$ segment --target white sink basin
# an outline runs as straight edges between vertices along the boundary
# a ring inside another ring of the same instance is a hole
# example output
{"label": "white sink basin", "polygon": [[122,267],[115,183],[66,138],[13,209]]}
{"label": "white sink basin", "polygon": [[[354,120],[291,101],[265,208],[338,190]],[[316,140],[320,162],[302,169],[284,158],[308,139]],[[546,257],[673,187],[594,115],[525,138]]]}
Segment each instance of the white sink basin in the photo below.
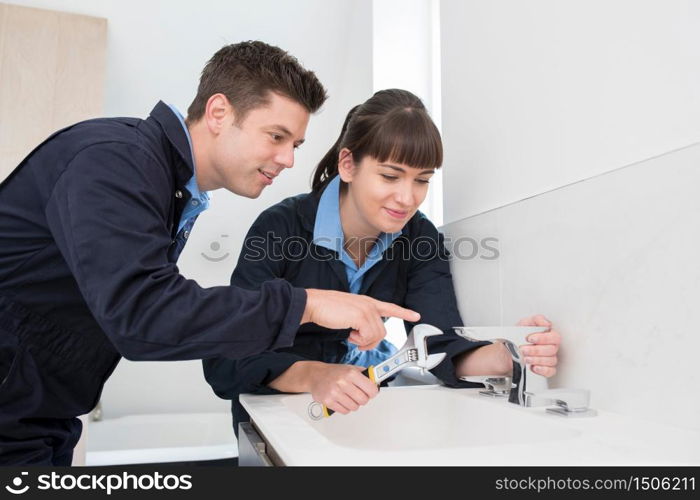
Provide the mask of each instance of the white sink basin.
{"label": "white sink basin", "polygon": [[[405,388],[398,390],[388,388],[382,390],[375,400],[360,410],[346,415],[339,414],[311,423],[312,428],[335,445],[363,450],[385,451],[392,450],[439,449],[537,442],[577,437],[580,431],[555,426],[546,436],[536,436],[526,430],[542,425],[540,417],[526,412],[504,411],[501,404],[495,405],[483,398],[466,398],[464,391],[441,391]],[[306,415],[309,399],[295,395],[283,398],[282,403],[302,419]]]}
{"label": "white sink basin", "polygon": [[454,389],[434,385],[384,388],[368,405],[348,415],[336,414],[320,421],[312,421],[306,413],[311,399],[309,394],[264,396],[242,395],[241,401],[267,442],[286,465],[700,465],[700,433],[602,412],[592,418],[568,418],[549,414],[542,408],[522,408],[502,400],[481,397],[476,389]]}

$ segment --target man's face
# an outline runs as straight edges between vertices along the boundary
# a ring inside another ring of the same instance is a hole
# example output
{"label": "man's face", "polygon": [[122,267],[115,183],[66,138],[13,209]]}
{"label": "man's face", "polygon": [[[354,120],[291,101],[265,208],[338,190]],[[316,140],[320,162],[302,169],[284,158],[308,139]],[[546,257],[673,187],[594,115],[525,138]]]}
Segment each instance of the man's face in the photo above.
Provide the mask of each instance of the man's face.
{"label": "man's face", "polygon": [[293,100],[275,93],[269,93],[269,104],[250,110],[241,123],[236,123],[234,114],[230,113],[226,116],[220,133],[215,139],[210,158],[218,187],[222,187],[236,194],[250,198],[257,198],[265,187],[272,184],[276,176],[285,169],[293,167],[295,149],[303,143],[310,115],[302,105]]}

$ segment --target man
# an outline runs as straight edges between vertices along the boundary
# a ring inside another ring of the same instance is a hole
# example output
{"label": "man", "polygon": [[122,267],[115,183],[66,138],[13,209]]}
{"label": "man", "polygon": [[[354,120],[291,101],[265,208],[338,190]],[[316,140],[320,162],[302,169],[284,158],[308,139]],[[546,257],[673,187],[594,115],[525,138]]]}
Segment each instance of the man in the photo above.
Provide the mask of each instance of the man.
{"label": "man", "polygon": [[291,345],[300,323],[312,322],[334,329],[351,328],[350,340],[365,349],[374,348],[385,334],[381,316],[396,316],[415,322],[417,313],[364,297],[336,292],[298,289],[281,279],[266,283],[258,293],[231,287],[202,288],[179,274],[176,262],[198,214],[209,204],[206,192],[223,187],[236,194],[255,199],[284,169],[293,167],[294,149],[303,143],[309,117],[327,98],[318,78],[281,49],[259,42],[245,42],[221,48],[206,65],[186,121],[171,107],[159,102],[146,120],[123,118],[90,120],[59,131],[34,150],[0,186],[0,464],[68,465],[82,428],[77,416],[88,412],[97,404],[103,385],[122,356],[134,360],[179,360],[223,356],[236,358]]}

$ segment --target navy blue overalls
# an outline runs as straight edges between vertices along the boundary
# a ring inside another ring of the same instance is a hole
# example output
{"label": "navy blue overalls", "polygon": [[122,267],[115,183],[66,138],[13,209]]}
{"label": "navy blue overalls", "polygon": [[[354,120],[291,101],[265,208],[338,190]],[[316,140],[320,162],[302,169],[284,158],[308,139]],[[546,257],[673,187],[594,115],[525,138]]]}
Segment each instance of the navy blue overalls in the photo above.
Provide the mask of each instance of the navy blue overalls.
{"label": "navy blue overalls", "polygon": [[306,292],[280,279],[267,283],[257,292],[231,286],[205,289],[180,275],[175,264],[184,242],[177,238],[178,221],[189,196],[184,184],[194,175],[190,149],[179,119],[166,104],[159,102],[147,119],[121,118],[90,120],[59,131],[35,149],[0,186],[0,464],[70,465],[73,450],[82,430],[77,416],[87,413],[97,404],[103,385],[122,356],[132,360],[184,360],[221,356],[236,358],[292,344],[305,306]]}
{"label": "navy blue overalls", "polygon": [[[418,212],[407,223],[401,236],[394,240],[383,256],[366,274],[359,293],[409,308],[421,314],[421,323],[428,323],[443,330],[443,335],[427,338],[430,352],[444,352],[448,355],[431,372],[448,386],[470,388],[481,385],[462,381],[456,376],[453,358],[463,353],[491,342],[471,342],[457,335],[451,327],[463,325],[457,305],[448,258],[442,235],[424,215]],[[321,193],[308,193],[286,199],[262,212],[249,231],[231,279],[232,284],[255,291],[268,280],[281,277],[297,287],[349,291],[347,275],[337,252],[314,243],[314,227]],[[267,385],[297,361],[310,360],[339,364],[348,350],[344,341],[350,330],[330,330],[311,323],[301,325],[293,346],[264,352],[236,360],[224,358],[203,360],[205,378],[219,397],[231,400],[234,429],[237,433],[238,423],[248,421],[249,416],[238,400],[241,393],[273,394],[278,392]],[[407,332],[415,325],[405,321]],[[281,258],[281,256],[302,256],[297,258]]]}

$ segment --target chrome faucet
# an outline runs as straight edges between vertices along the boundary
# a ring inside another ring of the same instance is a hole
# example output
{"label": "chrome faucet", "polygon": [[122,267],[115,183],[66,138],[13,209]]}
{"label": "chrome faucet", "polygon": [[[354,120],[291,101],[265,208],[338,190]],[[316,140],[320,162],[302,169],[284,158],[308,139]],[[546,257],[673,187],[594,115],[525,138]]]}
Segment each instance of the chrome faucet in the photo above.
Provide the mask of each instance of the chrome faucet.
{"label": "chrome faucet", "polygon": [[465,381],[484,384],[486,390],[479,391],[481,395],[500,398],[503,397],[508,397],[513,384],[510,376],[487,375],[485,376],[464,376],[459,378]]}
{"label": "chrome faucet", "polygon": [[597,414],[596,410],[589,408],[590,396],[590,391],[583,389],[570,389],[563,388],[559,389],[549,389],[532,393],[526,391],[524,394],[526,407],[549,406],[555,405],[557,408],[547,408],[547,412],[563,416],[572,417],[583,417],[594,416]]}
{"label": "chrome faucet", "polygon": [[[487,339],[491,342],[500,342],[505,346],[511,355],[513,367],[510,379],[510,388],[508,392],[508,402],[523,406],[527,406],[526,391],[527,393],[527,370],[519,348],[515,343],[510,340],[502,338],[496,338],[492,339]],[[489,382],[495,378],[495,376],[488,376],[476,381],[474,377],[464,378],[467,380],[488,384],[487,388],[495,390],[495,385]],[[499,389],[504,392],[504,384],[508,382],[503,379]],[[470,337],[465,337],[469,340],[475,341],[480,340]]]}
{"label": "chrome faucet", "polygon": [[471,341],[479,341],[502,342],[511,355],[513,366],[512,377],[510,378],[500,375],[475,376],[463,377],[462,380],[483,383],[487,388],[486,392],[481,390],[481,394],[491,396],[507,396],[509,402],[523,407],[556,406],[556,408],[547,408],[548,412],[564,416],[593,416],[597,414],[595,410],[589,409],[590,391],[583,389],[549,389],[533,392],[527,390],[528,375],[527,366],[518,345],[510,339],[500,337],[494,338],[483,338],[484,333],[491,334],[498,330],[508,330],[521,327],[454,327],[457,334]]}

